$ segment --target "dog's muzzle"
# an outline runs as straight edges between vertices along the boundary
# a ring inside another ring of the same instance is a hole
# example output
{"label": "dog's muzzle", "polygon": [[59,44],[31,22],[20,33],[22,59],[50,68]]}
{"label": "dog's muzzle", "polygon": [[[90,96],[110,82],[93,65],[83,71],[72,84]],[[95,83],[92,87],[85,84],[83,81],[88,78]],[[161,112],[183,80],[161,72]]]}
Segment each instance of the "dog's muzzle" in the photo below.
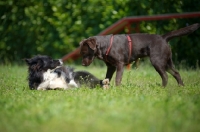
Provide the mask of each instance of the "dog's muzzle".
{"label": "dog's muzzle", "polygon": [[83,66],[89,66],[90,65],[92,61],[91,61],[87,59],[85,60],[83,60],[82,63]]}
{"label": "dog's muzzle", "polygon": [[82,66],[89,66],[89,64],[82,63]]}

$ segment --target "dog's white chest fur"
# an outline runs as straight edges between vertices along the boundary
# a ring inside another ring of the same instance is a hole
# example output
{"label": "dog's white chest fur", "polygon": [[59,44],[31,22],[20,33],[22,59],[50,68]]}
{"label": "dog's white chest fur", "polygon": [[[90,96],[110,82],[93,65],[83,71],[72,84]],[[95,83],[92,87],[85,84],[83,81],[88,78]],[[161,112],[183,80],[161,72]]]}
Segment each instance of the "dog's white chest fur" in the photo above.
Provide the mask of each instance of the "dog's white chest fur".
{"label": "dog's white chest fur", "polygon": [[66,83],[64,75],[62,75],[64,73],[61,73],[61,75],[62,76],[58,77],[58,74],[52,71],[55,71],[53,70],[48,69],[47,71],[43,73],[43,81],[37,88],[37,90],[55,89],[66,89],[74,87],[78,87],[78,86],[75,82],[74,80],[70,80],[70,82],[68,84]]}

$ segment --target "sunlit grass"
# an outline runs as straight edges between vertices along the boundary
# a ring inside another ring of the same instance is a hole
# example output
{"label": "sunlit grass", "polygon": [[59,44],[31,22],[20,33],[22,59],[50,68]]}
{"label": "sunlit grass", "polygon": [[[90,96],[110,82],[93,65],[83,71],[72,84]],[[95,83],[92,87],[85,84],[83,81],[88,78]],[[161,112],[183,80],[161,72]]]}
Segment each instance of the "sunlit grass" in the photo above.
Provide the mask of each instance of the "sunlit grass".
{"label": "sunlit grass", "polygon": [[[141,64],[138,69],[132,68],[131,71],[125,69],[122,82],[122,86],[115,88],[113,79],[109,90],[103,90],[100,88],[92,89],[84,88],[67,90],[37,91],[29,90],[27,79],[27,66],[0,66],[0,131],[7,132],[47,131],[64,131],[62,132],[71,131],[92,132],[96,131],[101,132],[109,132],[114,131],[118,132],[135,131],[170,132],[174,131],[189,132],[187,131],[195,132],[200,131],[200,79],[200,70],[189,70],[183,69],[179,70],[185,84],[185,87],[179,87],[173,77],[169,75],[168,84],[166,88],[161,87],[161,79],[157,72],[150,66]],[[101,79],[105,77],[106,67],[100,67],[90,66],[86,68],[81,66],[72,66],[79,70],[86,70],[92,73]]]}

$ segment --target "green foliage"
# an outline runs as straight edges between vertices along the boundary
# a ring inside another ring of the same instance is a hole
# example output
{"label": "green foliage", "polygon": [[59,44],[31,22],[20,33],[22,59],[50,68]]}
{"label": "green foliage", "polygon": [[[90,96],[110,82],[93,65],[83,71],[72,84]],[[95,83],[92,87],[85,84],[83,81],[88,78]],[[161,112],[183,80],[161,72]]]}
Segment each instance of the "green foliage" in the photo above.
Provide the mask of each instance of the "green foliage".
{"label": "green foliage", "polygon": [[[14,61],[16,62],[23,58],[30,57],[37,54],[44,54],[49,55],[55,58],[59,58],[72,51],[79,46],[79,42],[84,38],[96,35],[117,21],[124,17],[131,16],[152,15],[174,13],[194,12],[199,11],[200,1],[196,0],[191,1],[185,0],[180,1],[174,0],[155,1],[151,0],[116,0],[114,1],[106,0],[41,0],[43,1],[35,0],[23,1],[11,0],[4,0],[0,2],[0,62],[10,62]],[[197,60],[199,60],[198,56],[200,52],[199,50],[199,39],[200,31],[196,31],[195,33],[187,37],[175,39],[172,43],[172,47],[177,61],[186,60],[191,66],[195,65]],[[174,19],[166,21],[152,21],[142,22],[140,25],[140,32],[151,33],[158,33],[162,34],[175,29],[186,26],[186,24],[191,24],[199,22],[199,18],[190,18],[186,19]]]}
{"label": "green foliage", "polygon": [[[113,86],[113,80],[111,83],[111,88],[107,90],[103,90],[99,88],[93,89],[89,89],[84,87],[79,89],[72,89],[64,91],[60,90],[44,91],[29,90],[26,78],[27,74],[27,67],[23,66],[4,66],[0,65],[0,115],[1,122],[0,125],[0,131],[5,132],[26,132],[45,131],[52,132],[56,131],[63,132],[69,131],[94,132],[96,131],[101,132],[120,132],[125,131],[129,132],[133,131],[142,132],[152,131],[157,132],[178,132],[176,131],[187,132],[189,131],[196,132],[200,131],[199,121],[200,123],[200,88],[200,80],[200,70],[187,70],[181,69],[180,72],[184,81],[185,85],[184,87],[178,87],[176,82],[171,75],[169,78],[169,85],[165,88],[160,87],[161,80],[159,76],[153,68],[142,64],[137,70],[125,71],[123,78],[122,86],[117,88]],[[104,78],[106,67],[89,67],[90,71],[100,78]],[[88,70],[88,68],[80,67],[75,67],[79,70]]]}

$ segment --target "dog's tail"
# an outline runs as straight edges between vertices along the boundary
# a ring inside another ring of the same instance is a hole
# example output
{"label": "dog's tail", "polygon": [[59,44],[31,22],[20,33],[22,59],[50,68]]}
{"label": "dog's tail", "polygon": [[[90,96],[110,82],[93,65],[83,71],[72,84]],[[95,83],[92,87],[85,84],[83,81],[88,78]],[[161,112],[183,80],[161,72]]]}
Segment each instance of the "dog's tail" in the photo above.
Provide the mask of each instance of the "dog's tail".
{"label": "dog's tail", "polygon": [[196,23],[196,24],[191,25],[177,30],[173,31],[170,32],[163,35],[162,34],[163,40],[164,38],[167,42],[172,39],[176,37],[187,35],[193,32],[199,28],[200,27],[200,23]]}

